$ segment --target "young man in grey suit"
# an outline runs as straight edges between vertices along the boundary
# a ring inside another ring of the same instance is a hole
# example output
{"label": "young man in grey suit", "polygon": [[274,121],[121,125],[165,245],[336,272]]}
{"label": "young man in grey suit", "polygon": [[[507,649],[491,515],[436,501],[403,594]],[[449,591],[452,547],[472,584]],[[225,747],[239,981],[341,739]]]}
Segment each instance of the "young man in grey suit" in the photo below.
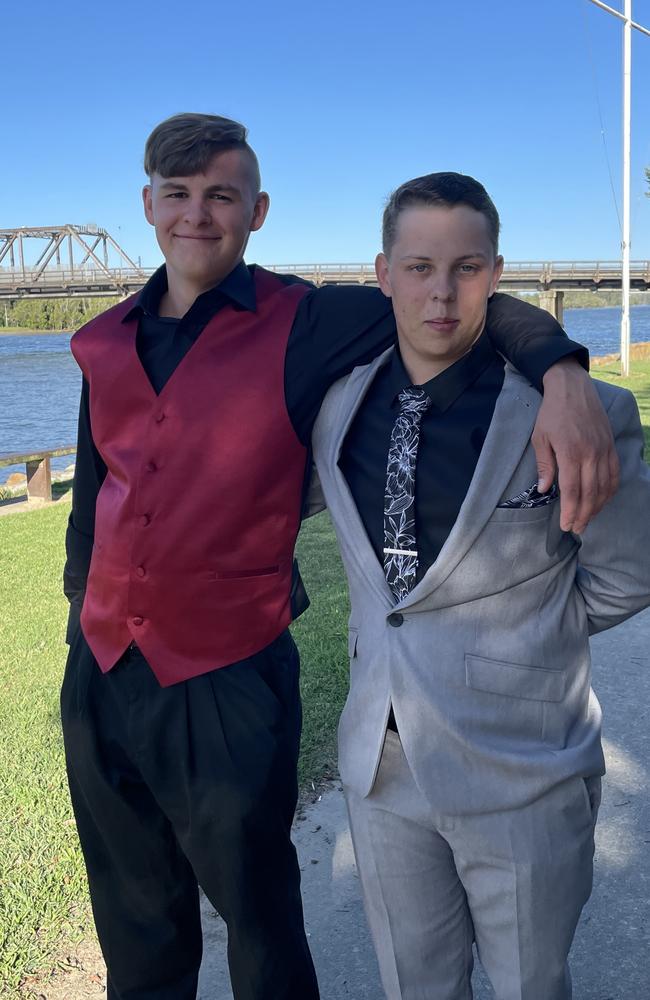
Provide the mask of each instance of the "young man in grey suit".
{"label": "young man in grey suit", "polygon": [[393,194],[384,214],[384,252],[377,257],[378,282],[393,302],[400,345],[335,384],[326,399],[314,432],[315,459],[348,574],[352,608],[350,623],[351,688],[340,724],[340,767],[368,918],[388,1000],[469,1000],[473,942],[499,1000],[568,1000],[572,993],[567,959],[578,918],[591,890],[595,824],[603,769],[599,704],[590,688],[589,635],[609,628],[650,604],[650,473],[642,460],[643,436],[632,394],[598,382],[598,392],[610,418],[621,466],[621,490],[581,535],[561,531],[557,490],[539,493],[531,437],[541,393],[492,350],[485,327],[487,304],[504,266],[498,251],[499,214],[482,186],[471,178],[447,172],[408,181]]}

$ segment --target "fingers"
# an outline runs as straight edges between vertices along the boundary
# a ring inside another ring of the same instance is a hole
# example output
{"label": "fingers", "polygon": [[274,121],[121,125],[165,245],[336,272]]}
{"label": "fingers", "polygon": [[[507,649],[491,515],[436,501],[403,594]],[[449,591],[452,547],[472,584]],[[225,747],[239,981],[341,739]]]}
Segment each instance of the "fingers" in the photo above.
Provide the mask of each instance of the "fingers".
{"label": "fingers", "polygon": [[611,445],[608,454],[608,463],[610,487],[610,499],[618,491],[620,483],[620,462],[612,437]]}
{"label": "fingers", "polygon": [[565,461],[558,461],[558,485],[560,493],[560,526],[563,531],[573,531],[581,498],[581,482],[580,467],[578,463]]}
{"label": "fingers", "polygon": [[[560,493],[560,522],[563,530],[581,533],[617,490],[618,484],[618,464],[611,428],[595,387],[588,375],[575,362],[564,364],[560,362],[548,371],[544,378],[544,397],[538,416],[533,441],[542,482],[538,489],[543,492],[549,488],[548,473],[557,464],[557,476]],[[549,458],[549,451],[553,453],[553,458]]]}
{"label": "fingers", "polygon": [[584,455],[579,459],[566,454],[558,456],[558,482],[561,500],[561,514],[560,523],[562,530],[581,534],[586,528],[590,520],[597,515],[616,492],[619,484],[619,466],[618,457],[612,442],[601,442],[596,449],[594,454]]}
{"label": "fingers", "polygon": [[[582,463],[578,471],[579,481],[578,490],[575,496],[575,507],[573,513],[573,522],[570,528],[564,528],[562,521],[562,509],[561,512],[561,527],[565,530],[571,530],[578,534],[584,532],[590,520],[601,508],[604,502],[599,487],[598,462],[589,460]],[[607,475],[606,480],[608,485],[609,476]]]}
{"label": "fingers", "polygon": [[548,436],[536,425],[531,438],[536,457],[537,473],[537,488],[540,493],[547,492],[556,480],[557,472],[557,465],[555,453]]}

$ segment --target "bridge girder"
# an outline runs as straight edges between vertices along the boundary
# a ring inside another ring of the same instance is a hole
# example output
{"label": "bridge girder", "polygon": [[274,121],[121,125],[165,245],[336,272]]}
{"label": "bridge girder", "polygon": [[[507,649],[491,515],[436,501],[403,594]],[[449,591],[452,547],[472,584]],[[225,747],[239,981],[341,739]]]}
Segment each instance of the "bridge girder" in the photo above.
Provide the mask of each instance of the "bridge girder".
{"label": "bridge girder", "polygon": [[[67,225],[52,227],[22,227],[10,229],[0,229],[0,282],[2,278],[1,269],[8,266],[2,262],[9,259],[10,269],[23,287],[35,288],[39,284],[48,268],[52,270],[61,268],[61,252],[67,244],[67,261],[69,272],[73,276],[86,266],[102,275],[109,281],[114,281],[114,270],[109,265],[109,256],[116,256],[121,266],[137,272],[143,273],[126,252],[105,229],[91,224],[83,225]],[[26,263],[25,244],[27,240],[46,241],[33,266]],[[78,257],[83,254],[81,261],[74,260]],[[16,256],[20,264],[16,268]]]}

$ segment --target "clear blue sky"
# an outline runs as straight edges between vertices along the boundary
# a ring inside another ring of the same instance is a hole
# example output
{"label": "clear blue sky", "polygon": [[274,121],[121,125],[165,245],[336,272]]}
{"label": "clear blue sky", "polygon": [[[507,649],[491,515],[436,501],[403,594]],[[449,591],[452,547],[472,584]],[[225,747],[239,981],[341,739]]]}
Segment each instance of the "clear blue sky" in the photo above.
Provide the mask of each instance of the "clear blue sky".
{"label": "clear blue sky", "polygon": [[[247,124],[273,206],[264,229],[250,240],[248,259],[266,263],[370,261],[378,248],[380,212],[392,187],[417,174],[450,169],[473,174],[484,183],[500,210],[503,226],[502,251],[511,260],[618,258],[620,235],[603,146],[597,92],[620,210],[622,23],[585,0],[352,0],[226,3],[204,0],[99,3],[41,0],[19,5],[10,1],[3,11],[2,168],[0,227],[93,222],[108,229],[132,256],[154,266],[161,256],[141,210],[142,150],[148,132],[165,116],[190,109],[233,116]],[[650,38],[633,32],[632,257],[650,259],[650,205],[642,167],[650,164]],[[650,0],[633,0],[634,19],[650,27]],[[624,0],[609,0],[621,10]]]}

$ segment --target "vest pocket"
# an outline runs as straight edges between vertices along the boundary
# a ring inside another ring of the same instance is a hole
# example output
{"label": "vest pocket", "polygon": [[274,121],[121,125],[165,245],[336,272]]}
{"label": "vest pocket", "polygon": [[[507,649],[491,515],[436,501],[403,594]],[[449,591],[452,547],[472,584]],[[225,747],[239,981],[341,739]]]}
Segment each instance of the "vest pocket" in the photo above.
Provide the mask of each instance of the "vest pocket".
{"label": "vest pocket", "polygon": [[215,580],[232,580],[271,576],[279,574],[280,568],[279,563],[271,566],[259,568],[228,570],[212,570],[212,578]]}

